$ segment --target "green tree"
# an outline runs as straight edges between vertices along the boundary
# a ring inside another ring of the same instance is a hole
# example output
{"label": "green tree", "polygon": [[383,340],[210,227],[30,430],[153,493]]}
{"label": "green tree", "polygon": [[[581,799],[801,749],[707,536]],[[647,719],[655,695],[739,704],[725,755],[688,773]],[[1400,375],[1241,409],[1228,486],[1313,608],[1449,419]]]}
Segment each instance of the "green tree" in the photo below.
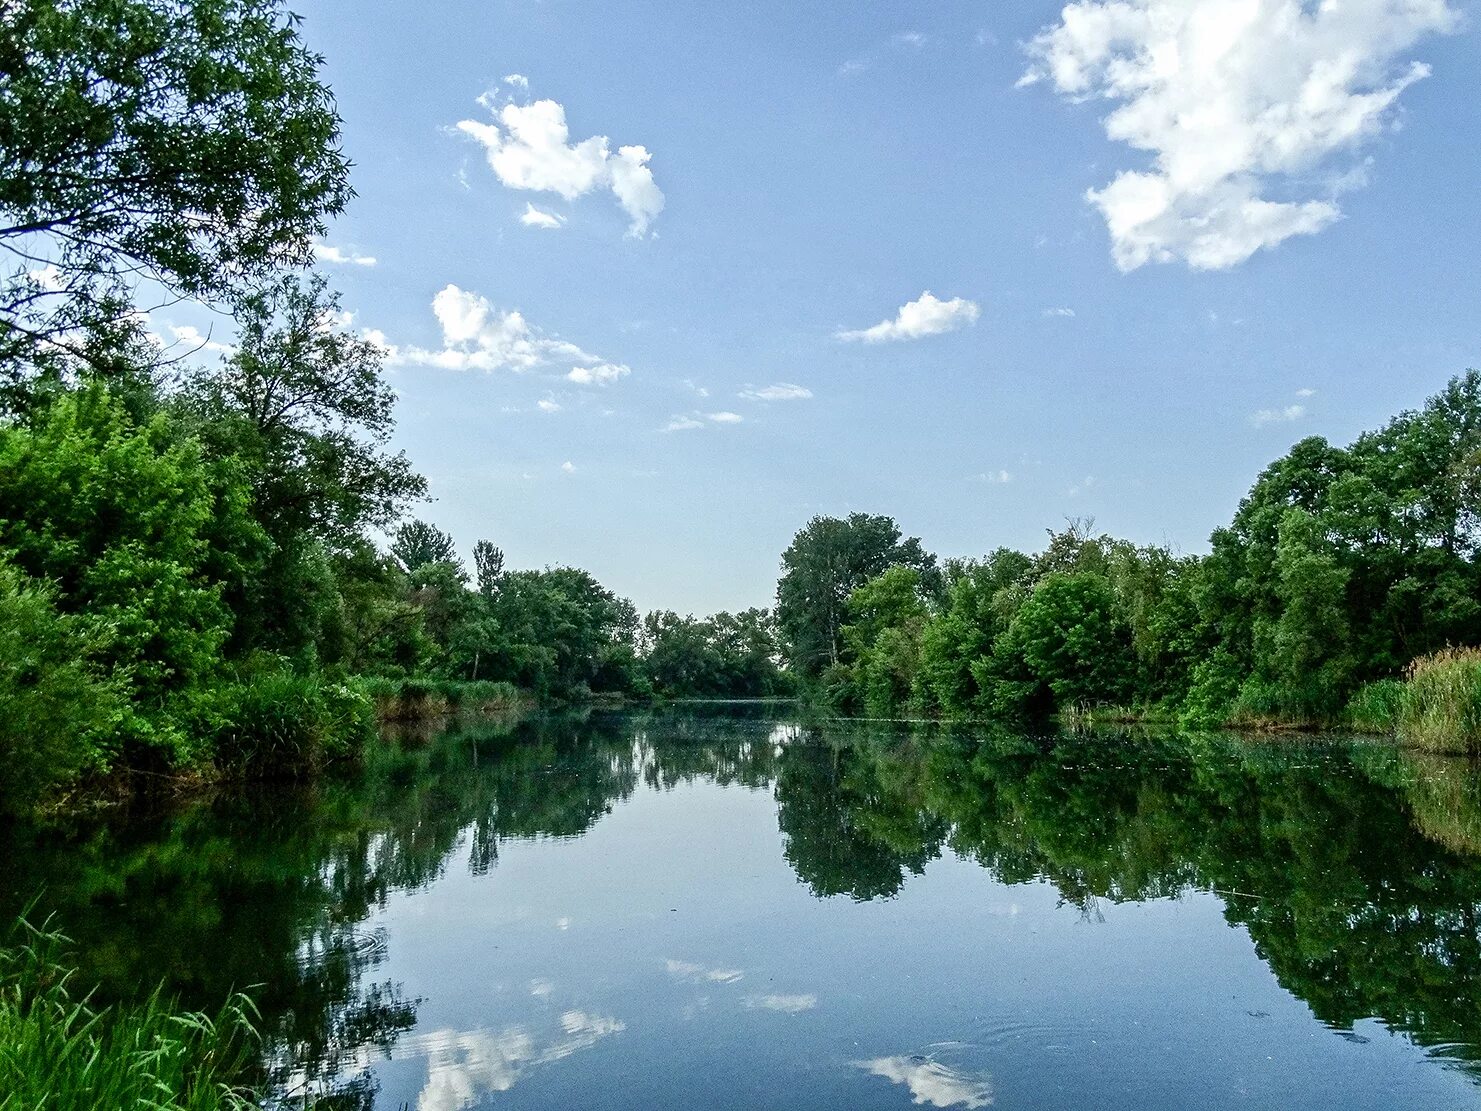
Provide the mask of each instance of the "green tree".
{"label": "green tree", "polygon": [[87,347],[71,338],[78,324],[126,316],[125,284],[145,277],[181,295],[213,299],[310,257],[311,241],[350,198],[347,161],[339,149],[339,121],[331,94],[319,79],[320,60],[299,39],[296,19],[276,0],[10,0],[0,24],[0,241],[22,265],[0,284],[0,350],[13,373],[17,357],[59,345],[86,357]]}
{"label": "green tree", "polygon": [[403,525],[398,529],[390,549],[392,555],[407,572],[414,572],[425,565],[437,563],[456,564],[457,558],[454,540],[450,535],[432,525],[419,520],[413,520]]}
{"label": "green tree", "polygon": [[934,556],[924,551],[917,537],[901,541],[901,530],[891,517],[854,513],[845,519],[817,516],[798,532],[782,557],[783,574],[778,584],[776,616],[791,667],[804,679],[816,679],[825,667],[838,664],[843,646],[841,630],[847,619],[847,600],[853,591],[896,563],[919,571],[929,592],[940,588],[940,573]]}

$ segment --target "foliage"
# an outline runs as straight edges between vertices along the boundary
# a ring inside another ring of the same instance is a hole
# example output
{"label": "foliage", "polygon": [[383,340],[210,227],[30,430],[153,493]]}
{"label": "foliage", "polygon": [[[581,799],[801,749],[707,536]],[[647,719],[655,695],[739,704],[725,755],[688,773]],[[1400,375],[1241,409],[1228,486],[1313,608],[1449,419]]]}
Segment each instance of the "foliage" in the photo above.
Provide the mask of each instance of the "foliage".
{"label": "foliage", "polygon": [[1406,742],[1430,751],[1472,753],[1481,752],[1481,648],[1443,650],[1418,659],[1410,665],[1398,716],[1398,734]]}
{"label": "foliage", "polygon": [[73,329],[125,316],[131,305],[117,293],[124,282],[150,278],[179,294],[211,298],[242,288],[285,264],[307,263],[311,241],[351,196],[333,99],[318,77],[319,60],[298,37],[295,18],[274,0],[9,0],[0,29],[0,243],[24,265],[0,284],[0,348],[10,369],[23,357],[59,347],[86,357],[88,347],[72,338]]}
{"label": "foliage", "polygon": [[838,664],[843,647],[842,628],[847,619],[847,601],[852,592],[894,564],[915,568],[932,592],[940,586],[940,573],[933,555],[925,552],[917,538],[901,539],[901,532],[892,518],[855,512],[845,519],[816,516],[797,534],[782,557],[783,572],[777,588],[776,620],[786,647],[789,665],[804,680],[816,679],[826,666]]}
{"label": "foliage", "polygon": [[451,536],[434,526],[419,520],[414,520],[400,526],[390,547],[391,554],[406,572],[413,573],[427,565],[436,563],[457,564],[455,544]]}
{"label": "foliage", "polygon": [[254,1025],[255,1009],[246,997],[234,994],[216,1015],[177,1012],[160,989],[131,1005],[99,1007],[74,987],[75,976],[59,962],[65,937],[19,923],[8,948],[0,950],[0,1110],[49,1107],[62,1111],[107,1107],[151,1109],[155,1111],[251,1111],[259,1103],[239,1082],[253,1065],[258,1038]]}

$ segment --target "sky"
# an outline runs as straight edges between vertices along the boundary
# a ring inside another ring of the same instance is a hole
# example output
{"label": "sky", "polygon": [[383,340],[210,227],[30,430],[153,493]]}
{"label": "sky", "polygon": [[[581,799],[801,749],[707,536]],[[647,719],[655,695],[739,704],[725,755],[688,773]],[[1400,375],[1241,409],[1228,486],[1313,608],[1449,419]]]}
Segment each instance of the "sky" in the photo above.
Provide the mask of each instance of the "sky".
{"label": "sky", "polygon": [[1474,8],[1457,0],[1083,0],[1068,7],[1035,3],[743,4],[300,0],[304,33],[337,97],[357,196],[318,249],[358,328],[382,341],[399,402],[397,443],[429,479],[433,501],[415,510],[470,549],[479,538],[500,544],[511,567],[582,566],[639,606],[698,613],[771,604],[782,549],[814,514],[887,513],[941,556],[980,555],[1002,544],[1034,551],[1071,516],[1130,539],[1198,553],[1266,465],[1308,434],[1343,443],[1436,392],[1451,375],[1480,364],[1481,82]]}

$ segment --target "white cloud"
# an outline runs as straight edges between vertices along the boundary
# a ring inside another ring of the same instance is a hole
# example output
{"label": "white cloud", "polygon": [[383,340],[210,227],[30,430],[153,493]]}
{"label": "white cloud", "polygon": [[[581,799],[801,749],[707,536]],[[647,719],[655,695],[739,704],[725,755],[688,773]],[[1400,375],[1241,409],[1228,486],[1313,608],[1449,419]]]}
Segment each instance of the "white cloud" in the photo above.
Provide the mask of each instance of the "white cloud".
{"label": "white cloud", "polygon": [[1281,408],[1270,408],[1259,410],[1251,416],[1251,422],[1258,427],[1273,423],[1292,422],[1302,418],[1306,412],[1305,406],[1298,404],[1294,404]]}
{"label": "white cloud", "polygon": [[514,73],[506,75],[501,79],[503,83],[512,87],[523,89],[529,89],[529,81],[527,77],[521,74]]}
{"label": "white cloud", "polygon": [[840,340],[856,340],[868,343],[914,339],[951,331],[976,322],[981,312],[975,302],[958,297],[944,302],[926,291],[917,299],[902,306],[895,317],[861,330],[840,330],[834,334]]}
{"label": "white cloud", "polygon": [[927,35],[919,31],[908,31],[894,35],[892,41],[899,45],[908,46],[919,49],[927,43],[928,39]]}
{"label": "white cloud", "polygon": [[168,330],[174,342],[195,351],[206,351],[229,355],[234,354],[236,350],[235,346],[213,340],[194,326],[186,325],[182,326],[169,326]]}
{"label": "white cloud", "polygon": [[939,1108],[960,1107],[974,1109],[991,1105],[993,1100],[989,1074],[971,1075],[959,1072],[929,1058],[917,1055],[901,1055],[855,1062],[856,1067],[908,1088],[915,1104],[927,1104]]}
{"label": "white cloud", "polygon": [[1034,62],[1019,84],[1048,80],[1065,97],[1119,102],[1103,122],[1108,138],[1153,154],[1152,169],[1125,171],[1086,197],[1105,217],[1117,266],[1126,272],[1150,262],[1184,261],[1194,269],[1225,269],[1292,236],[1317,233],[1341,216],[1334,194],[1356,182],[1352,175],[1317,177],[1325,162],[1368,141],[1383,128],[1401,91],[1430,72],[1424,64],[1397,65],[1400,56],[1423,37],[1457,28],[1460,14],[1441,0],[1080,0],[1064,7],[1058,23],[1044,29],[1027,47]]}
{"label": "white cloud", "polygon": [[560,404],[552,399],[542,399],[537,402],[537,406],[542,412],[549,413],[554,413],[560,411],[562,407]]}
{"label": "white cloud", "polygon": [[1044,310],[1042,315],[1046,317],[1051,317],[1074,318],[1076,314],[1073,309],[1066,307],[1055,307]]}
{"label": "white cloud", "polygon": [[700,398],[706,398],[710,396],[710,392],[708,388],[699,385],[690,379],[685,379],[681,384]]}
{"label": "white cloud", "polygon": [[613,154],[606,136],[596,136],[571,144],[564,106],[553,100],[538,100],[526,105],[507,103],[497,108],[486,96],[482,102],[493,112],[494,122],[461,120],[456,127],[480,143],[498,180],[509,188],[557,194],[569,201],[599,189],[610,189],[630,219],[629,236],[647,236],[652,223],[664,206],[664,197],[647,164],[651,156],[645,147],[634,145],[622,146]]}
{"label": "white cloud", "polygon": [[530,325],[518,310],[498,310],[482,295],[448,284],[433,297],[432,308],[443,332],[443,348],[434,352],[416,347],[394,348],[389,356],[392,362],[405,365],[425,365],[457,370],[476,369],[490,372],[500,370],[526,371],[559,362],[593,365],[606,362],[571,343],[547,335]]}
{"label": "white cloud", "polygon": [[59,268],[53,263],[49,263],[44,266],[27,271],[27,275],[31,282],[43,291],[54,293],[59,292],[66,288],[66,282]]}
{"label": "white cloud", "polygon": [[1088,475],[1083,479],[1070,487],[1067,492],[1069,496],[1073,497],[1089,491],[1095,488],[1098,484],[1098,479],[1092,475]]}
{"label": "white cloud", "polygon": [[729,411],[720,411],[705,414],[706,418],[711,422],[723,424],[730,424],[741,423],[743,419],[742,415]]}
{"label": "white cloud", "polygon": [[314,242],[312,246],[314,257],[319,261],[335,265],[352,265],[370,267],[377,265],[377,260],[374,256],[362,255],[356,252],[321,242]]}
{"label": "white cloud", "polygon": [[577,469],[573,462],[567,460],[561,464],[561,471],[569,475],[575,473]]}
{"label": "white cloud", "polygon": [[1315,395],[1317,391],[1311,388],[1303,388],[1296,391],[1296,396],[1302,398],[1309,398]]}
{"label": "white cloud", "polygon": [[786,1014],[797,1014],[816,1008],[819,998],[814,994],[772,994],[756,996],[747,996],[742,1002],[747,1009],[762,1009],[775,1011]]}
{"label": "white cloud", "polygon": [[793,383],[778,383],[760,388],[749,387],[736,395],[744,399],[767,402],[811,399],[814,395],[810,389]]}
{"label": "white cloud", "polygon": [[624,364],[599,363],[593,366],[580,366],[572,368],[566,377],[570,381],[579,385],[609,385],[632,373],[630,367]]}
{"label": "white cloud", "polygon": [[704,422],[693,417],[684,415],[674,415],[662,430],[666,432],[682,431],[703,428]]}
{"label": "white cloud", "polygon": [[522,225],[544,229],[558,229],[566,223],[566,218],[561,215],[538,208],[531,203],[527,202],[525,211],[519,218]]}
{"label": "white cloud", "polygon": [[998,469],[1000,470],[984,472],[977,475],[977,480],[991,484],[1007,484],[1011,482],[1013,478],[1012,473],[1004,469]]}

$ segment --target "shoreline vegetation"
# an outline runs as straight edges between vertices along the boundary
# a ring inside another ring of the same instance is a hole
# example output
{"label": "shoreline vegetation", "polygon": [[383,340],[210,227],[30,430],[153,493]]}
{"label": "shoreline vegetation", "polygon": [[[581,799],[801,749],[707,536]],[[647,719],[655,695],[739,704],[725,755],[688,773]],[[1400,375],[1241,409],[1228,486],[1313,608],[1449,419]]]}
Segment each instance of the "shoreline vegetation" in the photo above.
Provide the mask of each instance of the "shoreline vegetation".
{"label": "shoreline vegetation", "polygon": [[[826,712],[882,717],[1165,721],[1192,728],[1357,727],[1435,751],[1481,751],[1481,373],[1460,374],[1424,405],[1343,447],[1310,436],[1270,465],[1201,557],[1097,534],[1089,518],[1050,533],[1044,550],[939,560],[886,516],[814,517],[784,552],[774,606],[701,617],[638,610],[578,567],[510,568],[492,540],[476,540],[469,572],[452,537],[408,512],[428,497],[427,483],[393,446],[395,395],[383,374],[389,348],[354,322],[313,262],[315,245],[354,195],[333,95],[293,16],[276,0],[19,2],[8,15],[0,244],[30,263],[0,279],[0,815],[59,805],[105,783],[310,778],[332,763],[359,758],[380,723],[454,712],[793,695]],[[229,323],[218,340],[163,340],[141,310],[140,274],[168,300],[206,304]]]}

